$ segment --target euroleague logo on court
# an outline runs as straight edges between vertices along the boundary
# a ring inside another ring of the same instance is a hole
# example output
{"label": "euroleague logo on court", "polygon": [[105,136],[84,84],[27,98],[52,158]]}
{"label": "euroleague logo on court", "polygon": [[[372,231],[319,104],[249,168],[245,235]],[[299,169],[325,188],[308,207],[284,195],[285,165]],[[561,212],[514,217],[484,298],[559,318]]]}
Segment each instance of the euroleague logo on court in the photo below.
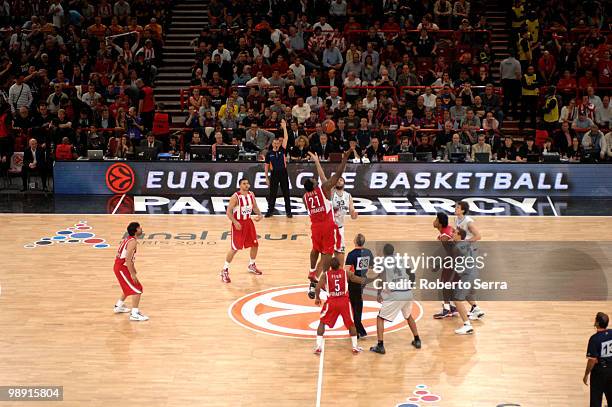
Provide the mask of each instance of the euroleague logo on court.
{"label": "euroleague logo on court", "polygon": [[[238,324],[248,329],[266,334],[293,338],[312,339],[316,337],[316,332],[319,322],[321,307],[314,305],[314,301],[307,298],[308,284],[295,285],[271,288],[246,295],[235,301],[229,308],[228,313],[230,318]],[[376,320],[380,306],[378,302],[364,300],[362,322],[368,334],[376,334]],[[345,338],[350,337],[343,323],[342,318],[338,318],[336,325],[331,329],[327,329],[325,335],[326,339],[337,338]],[[407,326],[405,320],[400,313],[394,321],[385,323],[385,333],[392,332],[403,329]],[[413,301],[412,316],[418,321],[424,313],[420,303]],[[322,301],[326,298],[322,291]]]}
{"label": "euroleague logo on court", "polygon": [[115,163],[108,168],[105,175],[106,185],[111,191],[117,194],[123,194],[129,192],[133,187],[135,183],[135,174],[132,168],[128,165],[124,163]]}

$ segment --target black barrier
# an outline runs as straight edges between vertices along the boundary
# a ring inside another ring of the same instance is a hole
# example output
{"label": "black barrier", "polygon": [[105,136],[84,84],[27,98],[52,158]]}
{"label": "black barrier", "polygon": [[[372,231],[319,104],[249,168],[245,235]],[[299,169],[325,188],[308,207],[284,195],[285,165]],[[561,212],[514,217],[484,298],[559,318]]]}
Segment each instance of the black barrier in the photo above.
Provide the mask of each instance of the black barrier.
{"label": "black barrier", "polygon": [[[349,164],[344,174],[347,190],[357,196],[365,197],[380,196],[466,196],[472,194],[480,196],[536,196],[567,197],[571,196],[594,197],[612,196],[612,165],[604,164],[459,164],[437,163],[379,163],[375,164]],[[122,194],[126,193],[150,195],[231,195],[237,188],[239,179],[246,176],[250,181],[252,190],[259,195],[267,193],[263,164],[259,163],[136,162],[112,161],[96,162],[77,161],[73,162],[56,162],[54,168],[55,194]],[[288,165],[292,196],[302,196],[304,180],[317,174],[314,165],[309,163]],[[328,176],[337,165],[328,163],[323,165]]]}

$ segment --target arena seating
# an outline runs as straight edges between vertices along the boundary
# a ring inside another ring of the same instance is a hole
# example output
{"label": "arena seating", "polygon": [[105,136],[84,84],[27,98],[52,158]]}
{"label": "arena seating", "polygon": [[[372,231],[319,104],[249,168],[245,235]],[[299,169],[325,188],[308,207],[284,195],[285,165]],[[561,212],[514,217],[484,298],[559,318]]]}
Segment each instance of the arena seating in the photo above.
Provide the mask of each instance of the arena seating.
{"label": "arena seating", "polygon": [[[190,144],[238,144],[242,150],[260,155],[267,148],[254,142],[249,131],[278,133],[280,119],[295,122],[294,135],[306,135],[308,148],[317,150],[321,133],[327,133],[334,150],[344,151],[354,139],[360,151],[372,161],[381,158],[370,150],[371,138],[378,137],[385,155],[395,156],[398,151],[428,151],[445,160],[455,132],[468,151],[478,144],[480,134],[491,147],[493,158],[553,153],[578,161],[587,156],[594,161],[609,161],[612,151],[610,124],[610,30],[603,6],[568,9],[570,1],[552,0],[544,4],[520,0],[509,6],[499,0],[396,2],[383,3],[340,0],[299,3],[287,1],[251,1],[137,0],[54,2],[11,2],[2,19],[0,154],[5,157],[1,169],[7,172],[12,153],[23,151],[29,138],[36,138],[52,162],[56,157],[56,146],[62,145],[61,160],[87,156],[89,150],[103,150],[105,157],[133,158],[136,146],[145,145],[149,132],[163,144],[159,149],[182,159],[189,157]],[[516,76],[511,80],[502,78],[502,69]],[[537,139],[534,148],[524,140]],[[503,147],[510,136],[512,147]]]}

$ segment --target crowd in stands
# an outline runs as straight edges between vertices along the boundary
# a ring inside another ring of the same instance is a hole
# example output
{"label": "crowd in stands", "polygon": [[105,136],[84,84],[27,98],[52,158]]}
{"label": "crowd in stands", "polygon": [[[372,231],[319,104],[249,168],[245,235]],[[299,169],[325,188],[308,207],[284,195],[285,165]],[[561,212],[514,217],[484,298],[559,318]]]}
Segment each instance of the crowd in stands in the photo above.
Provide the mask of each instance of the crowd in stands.
{"label": "crowd in stands", "polygon": [[[155,104],[153,87],[160,60],[172,0],[62,0],[22,2],[6,0],[0,8],[1,35],[0,54],[0,84],[4,90],[0,119],[0,155],[3,168],[11,151],[24,151],[33,137],[50,161],[86,155],[88,150],[103,150],[106,157],[131,158],[139,145],[187,158],[193,144],[235,144],[262,157],[278,130],[281,118],[291,122],[289,157],[305,161],[308,151],[317,151],[323,158],[354,145],[356,157],[378,162],[401,152],[431,152],[433,157],[448,158],[451,152],[489,152],[491,158],[525,162],[527,155],[557,152],[571,159],[605,161],[612,157],[612,135],[610,129],[610,52],[608,4],[593,0],[514,1],[508,12],[511,55],[498,65],[489,42],[492,28],[485,18],[486,0],[378,0],[371,2],[359,0],[209,0],[208,23],[191,43],[195,54],[190,87],[180,96],[186,115],[183,131],[169,138],[167,125],[157,134],[155,116],[164,111]],[[510,134],[508,123],[518,120],[519,134]],[[494,80],[492,73],[499,69],[500,81]]]}
{"label": "crowd in stands", "polygon": [[127,135],[130,144],[136,143],[152,130],[156,106],[152,87],[163,50],[164,30],[172,0],[98,0],[58,0],[0,1],[0,171],[4,173],[9,169],[14,152],[24,152],[22,170],[25,190],[29,172],[38,172],[45,176],[55,159],[73,159],[79,156],[86,156],[88,150],[105,150],[109,156],[122,155],[122,135]]}
{"label": "crowd in stands", "polygon": [[[289,157],[304,161],[312,149],[327,159],[329,154],[355,146],[357,155],[378,162],[402,152],[431,152],[433,157],[448,158],[451,152],[489,152],[492,158],[526,162],[527,155],[555,153],[575,161],[584,159],[604,161],[612,157],[612,133],[607,133],[610,126],[610,43],[603,33],[606,12],[600,3],[553,0],[543,3],[516,0],[509,11],[509,28],[512,56],[493,66],[494,56],[489,43],[491,28],[483,14],[472,12],[485,8],[484,2],[459,0],[362,2],[357,0],[308,1],[222,2],[212,0],[209,10],[210,24],[191,42],[196,54],[190,89],[181,96],[187,115],[184,149],[188,154],[192,135],[198,133],[198,144],[232,143],[263,156],[271,140],[277,135],[280,119],[291,121]],[[519,133],[513,136],[504,130],[507,120],[518,120]],[[490,72],[499,67],[501,80],[494,81]]]}

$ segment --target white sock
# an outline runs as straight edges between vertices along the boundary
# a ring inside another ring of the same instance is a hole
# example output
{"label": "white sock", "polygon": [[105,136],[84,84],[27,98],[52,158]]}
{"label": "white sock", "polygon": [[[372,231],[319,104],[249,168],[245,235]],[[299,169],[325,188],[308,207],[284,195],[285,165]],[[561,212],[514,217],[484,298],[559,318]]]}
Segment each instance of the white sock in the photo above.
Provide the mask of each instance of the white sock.
{"label": "white sock", "polygon": [[139,313],[139,308],[132,308],[131,313],[133,315],[138,315]]}
{"label": "white sock", "polygon": [[468,320],[464,322],[464,325],[467,326],[471,326],[471,322]]}
{"label": "white sock", "polygon": [[357,348],[358,347],[358,343],[357,336],[351,336],[351,340],[353,348]]}
{"label": "white sock", "polygon": [[228,269],[229,271],[230,263],[226,261],[224,263],[224,269]]}
{"label": "white sock", "polygon": [[323,336],[318,336],[317,334],[316,340],[316,344],[318,348],[322,347],[323,343]]}
{"label": "white sock", "polygon": [[255,263],[255,259],[250,259],[249,264],[250,265],[254,265]]}
{"label": "white sock", "polygon": [[120,300],[119,299],[115,305],[115,307],[117,307],[118,308],[123,306],[124,305],[124,301]]}
{"label": "white sock", "polygon": [[480,311],[480,307],[479,309],[478,305],[475,305],[473,310],[474,312],[479,311]]}
{"label": "white sock", "polygon": [[310,273],[312,273],[316,271],[316,268],[310,268]]}
{"label": "white sock", "polygon": [[450,304],[446,303],[443,304],[443,309],[450,311]]}

